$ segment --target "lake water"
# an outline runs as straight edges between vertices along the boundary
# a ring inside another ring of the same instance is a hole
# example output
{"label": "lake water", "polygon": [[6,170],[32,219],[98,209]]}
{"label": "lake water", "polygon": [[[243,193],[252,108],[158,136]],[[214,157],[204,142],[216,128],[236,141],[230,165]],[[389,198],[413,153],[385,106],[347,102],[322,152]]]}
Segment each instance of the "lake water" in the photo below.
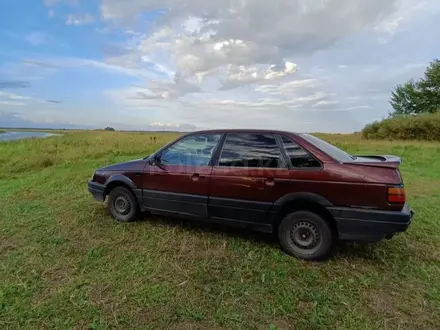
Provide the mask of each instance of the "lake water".
{"label": "lake water", "polygon": [[43,138],[43,137],[47,137],[55,135],[55,134],[43,132],[31,132],[33,131],[14,132],[6,131],[8,132],[0,133],[0,141],[16,140],[20,139],[36,137]]}

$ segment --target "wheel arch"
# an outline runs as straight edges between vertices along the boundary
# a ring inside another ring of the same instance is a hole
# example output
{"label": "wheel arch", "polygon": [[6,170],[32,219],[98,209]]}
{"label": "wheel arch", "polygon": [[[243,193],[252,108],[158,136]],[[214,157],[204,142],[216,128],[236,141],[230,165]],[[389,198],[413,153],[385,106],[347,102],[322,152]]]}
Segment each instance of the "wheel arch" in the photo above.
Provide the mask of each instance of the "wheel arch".
{"label": "wheel arch", "polygon": [[105,196],[106,196],[116,187],[122,186],[127,188],[131,190],[133,192],[134,189],[137,189],[137,187],[130,178],[120,174],[115,174],[108,179],[105,184]]}
{"label": "wheel arch", "polygon": [[285,216],[290,213],[295,211],[304,210],[315,213],[323,217],[329,224],[336,238],[338,237],[338,231],[337,224],[332,214],[327,208],[333,206],[333,204],[323,197],[319,195],[311,193],[292,193],[284,196],[275,202],[276,211],[272,221],[272,231],[276,233],[279,225]]}

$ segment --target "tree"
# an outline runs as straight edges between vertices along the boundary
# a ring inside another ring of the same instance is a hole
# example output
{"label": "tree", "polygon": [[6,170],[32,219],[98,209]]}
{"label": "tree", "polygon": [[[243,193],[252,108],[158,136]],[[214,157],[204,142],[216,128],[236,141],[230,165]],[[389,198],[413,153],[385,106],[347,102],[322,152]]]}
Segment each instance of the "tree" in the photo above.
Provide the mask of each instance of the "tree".
{"label": "tree", "polygon": [[402,85],[398,85],[392,93],[391,99],[390,103],[394,109],[393,115],[406,115],[417,114],[423,112],[422,100],[423,98],[420,91],[419,92],[418,83],[413,80],[410,80]]}
{"label": "tree", "polygon": [[418,81],[410,80],[402,85],[398,85],[392,93],[390,103],[394,110],[390,115],[415,115],[423,113],[433,113],[440,110],[440,60],[433,60],[425,71],[425,77]]}
{"label": "tree", "polygon": [[112,127],[106,127],[105,130],[108,131],[114,131],[116,130]]}
{"label": "tree", "polygon": [[422,79],[419,84],[420,88],[423,92],[426,100],[425,105],[427,110],[426,112],[434,113],[435,112],[440,111],[440,60],[436,60],[433,62],[431,62],[430,66],[426,69],[425,74],[425,79]]}

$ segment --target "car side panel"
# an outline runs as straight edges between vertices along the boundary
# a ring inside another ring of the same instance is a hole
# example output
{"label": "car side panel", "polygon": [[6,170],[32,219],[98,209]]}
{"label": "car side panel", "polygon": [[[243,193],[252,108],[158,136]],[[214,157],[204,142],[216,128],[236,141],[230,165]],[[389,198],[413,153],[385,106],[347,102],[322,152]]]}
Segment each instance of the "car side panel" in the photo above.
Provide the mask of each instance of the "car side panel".
{"label": "car side panel", "polygon": [[210,166],[199,166],[163,165],[146,165],[143,175],[143,203],[145,208],[153,212],[158,211],[162,213],[177,214],[188,216],[203,217],[207,217],[207,208],[209,185],[209,180],[212,169]]}
{"label": "car side panel", "polygon": [[287,180],[282,183],[282,187],[276,188],[276,194],[272,195],[276,198],[274,208],[278,207],[289,200],[284,200],[283,196],[296,193],[307,193],[322,197],[332,205],[344,207],[357,207],[381,209],[393,209],[386,201],[386,184],[375,182],[365,183],[361,173],[340,170],[338,165],[324,163],[323,168],[318,170],[309,170],[291,169],[287,175]]}
{"label": "car side panel", "polygon": [[258,169],[244,168],[222,167],[213,167],[213,171],[211,176],[209,204],[209,215],[213,218],[235,221],[239,221],[255,223],[263,223],[268,224],[267,215],[273,203],[278,198],[285,192],[268,185],[267,179],[278,177],[286,177],[288,174],[287,169]]}

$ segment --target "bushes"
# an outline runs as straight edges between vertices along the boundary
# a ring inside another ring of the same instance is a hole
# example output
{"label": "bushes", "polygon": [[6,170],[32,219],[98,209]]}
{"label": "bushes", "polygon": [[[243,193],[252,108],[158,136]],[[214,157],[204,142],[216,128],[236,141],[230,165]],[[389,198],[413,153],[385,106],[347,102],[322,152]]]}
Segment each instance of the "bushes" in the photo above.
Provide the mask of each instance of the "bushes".
{"label": "bushes", "polygon": [[407,140],[411,139],[422,140],[440,140],[440,112],[433,114],[425,114],[414,116],[403,116],[393,117],[367,125],[365,127],[362,132],[363,137],[369,139],[384,139],[393,140],[398,139]]}

